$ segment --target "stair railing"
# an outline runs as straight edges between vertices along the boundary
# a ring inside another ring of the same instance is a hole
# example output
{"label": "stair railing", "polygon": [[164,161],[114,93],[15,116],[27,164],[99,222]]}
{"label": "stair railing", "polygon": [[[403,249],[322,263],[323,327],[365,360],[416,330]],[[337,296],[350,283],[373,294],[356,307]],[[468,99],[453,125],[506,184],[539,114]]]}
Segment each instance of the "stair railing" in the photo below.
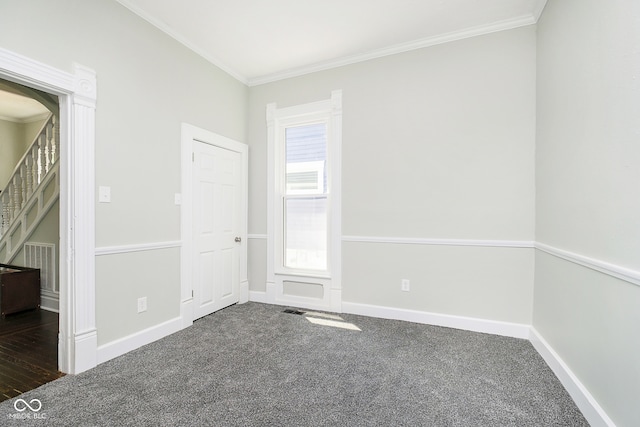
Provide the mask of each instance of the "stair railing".
{"label": "stair railing", "polygon": [[15,220],[19,217],[20,213],[41,184],[44,178],[57,162],[59,157],[59,132],[58,125],[55,115],[50,115],[31,145],[17,165],[7,185],[0,193],[0,238],[7,232]]}

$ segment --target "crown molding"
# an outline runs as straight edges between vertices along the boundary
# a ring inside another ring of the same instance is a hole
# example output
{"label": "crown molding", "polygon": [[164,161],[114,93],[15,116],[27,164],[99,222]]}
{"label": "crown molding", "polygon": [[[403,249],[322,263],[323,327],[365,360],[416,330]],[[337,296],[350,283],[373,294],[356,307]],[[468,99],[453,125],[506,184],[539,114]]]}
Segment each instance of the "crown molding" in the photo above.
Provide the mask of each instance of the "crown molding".
{"label": "crown molding", "polygon": [[340,67],[392,55],[473,37],[535,24],[538,20],[534,14],[519,17],[461,30],[404,43],[389,47],[327,61],[322,62],[285,71],[248,79],[247,85],[251,87],[312,73]]}
{"label": "crown molding", "polygon": [[246,77],[232,68],[228,66],[222,61],[202,48],[193,43],[186,37],[181,34],[162,21],[157,19],[135,5],[129,0],[116,0],[118,3],[163,32],[217,67],[242,83],[247,85],[248,81]]}
{"label": "crown molding", "polygon": [[326,61],[260,76],[248,77],[226,64],[222,60],[196,44],[164,22],[154,17],[134,4],[132,0],[115,0],[121,5],[180,43],[212,64],[247,86],[251,87],[286,79],[375,59],[459,40],[530,25],[536,24],[546,6],[547,0],[540,0],[536,2],[531,13],[522,16],[439,35],[424,38],[388,47]]}

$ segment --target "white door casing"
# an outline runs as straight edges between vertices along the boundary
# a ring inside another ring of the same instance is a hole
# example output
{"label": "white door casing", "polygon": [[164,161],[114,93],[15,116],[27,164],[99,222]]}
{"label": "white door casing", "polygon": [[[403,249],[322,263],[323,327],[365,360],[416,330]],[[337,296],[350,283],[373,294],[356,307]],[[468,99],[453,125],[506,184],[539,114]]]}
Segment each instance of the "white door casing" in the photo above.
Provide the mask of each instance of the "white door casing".
{"label": "white door casing", "polygon": [[[181,268],[181,315],[183,327],[187,327],[196,319],[235,302],[243,303],[248,301],[247,256],[248,145],[191,125],[183,123],[181,140],[182,162],[182,189],[181,230],[182,237]],[[225,264],[229,269],[217,267]],[[212,286],[216,281],[222,286]],[[215,204],[216,199],[224,202]]]}
{"label": "white door casing", "polygon": [[96,74],[93,70],[75,63],[71,74],[7,50],[0,48],[0,78],[53,94],[58,96],[60,109],[60,308],[58,352],[58,365],[62,372],[76,374],[97,366],[97,335],[95,313],[95,198],[94,181],[95,112],[97,96]]}

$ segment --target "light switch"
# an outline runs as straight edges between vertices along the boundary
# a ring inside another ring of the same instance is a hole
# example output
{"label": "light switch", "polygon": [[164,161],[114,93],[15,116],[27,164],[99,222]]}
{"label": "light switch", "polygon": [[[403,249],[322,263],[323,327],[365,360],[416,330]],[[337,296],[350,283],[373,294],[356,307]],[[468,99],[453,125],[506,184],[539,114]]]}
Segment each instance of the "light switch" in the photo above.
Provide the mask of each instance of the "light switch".
{"label": "light switch", "polygon": [[174,196],[174,204],[177,205],[181,205],[182,201],[182,198],[181,193],[175,193]]}
{"label": "light switch", "polygon": [[104,203],[109,203],[111,202],[110,187],[106,186],[100,186],[99,189],[99,202]]}

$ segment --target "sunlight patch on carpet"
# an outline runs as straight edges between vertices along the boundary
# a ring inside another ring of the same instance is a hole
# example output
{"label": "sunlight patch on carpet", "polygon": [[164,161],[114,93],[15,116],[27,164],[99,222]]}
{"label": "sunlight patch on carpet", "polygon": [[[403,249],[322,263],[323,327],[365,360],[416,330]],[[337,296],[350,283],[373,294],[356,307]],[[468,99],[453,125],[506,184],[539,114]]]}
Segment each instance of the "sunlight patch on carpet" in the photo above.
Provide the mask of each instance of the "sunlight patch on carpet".
{"label": "sunlight patch on carpet", "polygon": [[352,323],[341,321],[326,319],[322,318],[310,317],[304,316],[311,323],[320,325],[340,328],[349,330],[358,331],[362,330]]}

